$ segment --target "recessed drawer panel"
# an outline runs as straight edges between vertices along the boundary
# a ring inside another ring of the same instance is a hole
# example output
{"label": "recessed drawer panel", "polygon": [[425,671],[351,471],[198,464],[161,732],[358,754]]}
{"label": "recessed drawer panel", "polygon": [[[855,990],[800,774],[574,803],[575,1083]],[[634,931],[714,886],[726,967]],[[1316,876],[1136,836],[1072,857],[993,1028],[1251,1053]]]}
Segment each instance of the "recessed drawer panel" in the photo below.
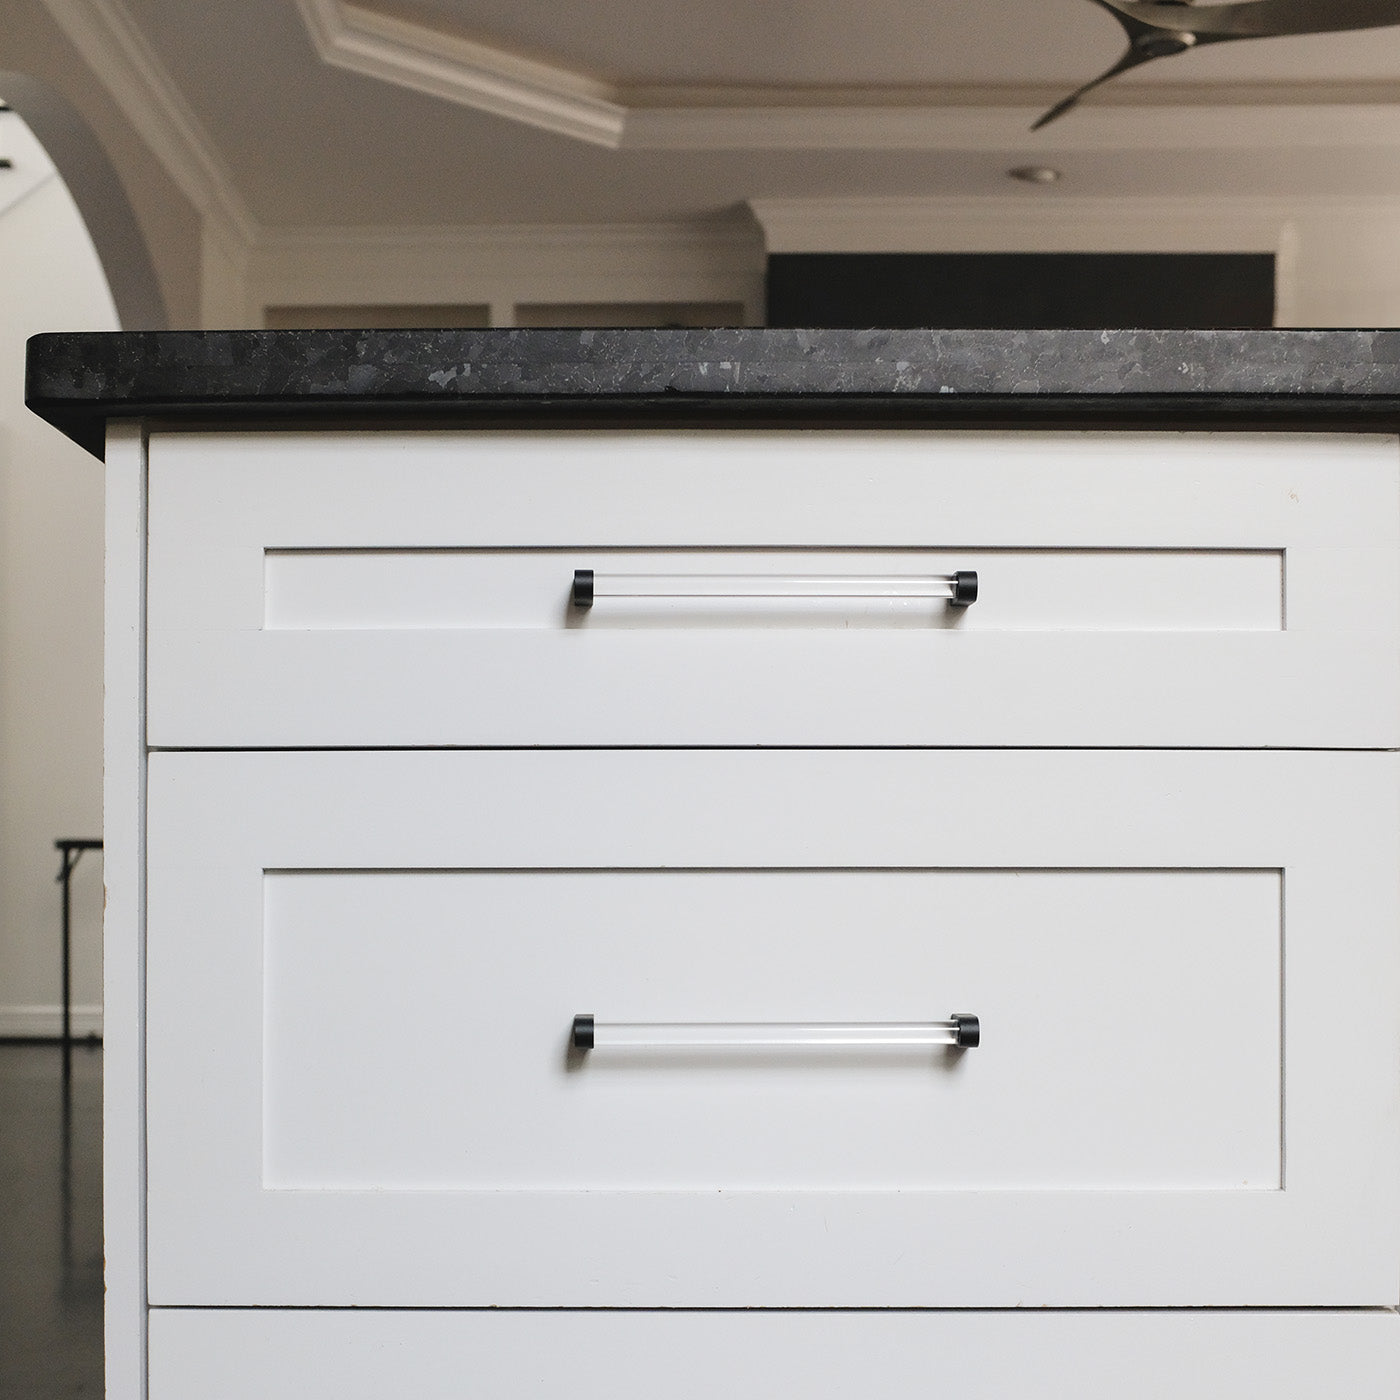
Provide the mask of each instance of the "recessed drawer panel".
{"label": "recessed drawer panel", "polygon": [[[1278,1190],[1282,1180],[1280,1049],[1281,878],[1278,871],[905,870],[275,871],[265,876],[263,946],[263,1184],[269,1189],[762,1189],[1193,1188]],[[978,1048],[920,1045],[917,1028],[966,1007],[980,1014]],[[861,1045],[860,1024],[912,1023],[901,1042]],[[593,1051],[569,1055],[572,1020],[581,1012],[596,1020]],[[647,1023],[646,1044],[607,1044],[610,1023]],[[811,1045],[821,1026],[846,1019],[852,1044]],[[416,1009],[385,1032],[386,1008]]]}
{"label": "recessed drawer panel", "polygon": [[1400,1370],[1400,1320],[1391,1313],[1032,1312],[874,1313],[795,1312],[511,1313],[157,1310],[150,1326],[150,1400],[244,1400],[250,1396],[294,1395],[303,1400],[459,1399],[465,1395],[511,1400],[566,1394],[579,1400],[761,1400],[800,1396],[815,1400],[908,1400],[909,1396],[954,1395],[963,1400],[1180,1400],[1234,1400],[1263,1395],[1272,1400],[1392,1400]]}
{"label": "recessed drawer panel", "polygon": [[831,752],[153,754],[150,766],[148,961],[149,1288],[155,1304],[442,1306],[1104,1306],[1380,1304],[1393,1296],[1400,1188],[1384,1170],[1398,1135],[1393,1091],[1369,1066],[1396,1063],[1400,1029],[1393,871],[1400,765],[1393,756],[1330,754]]}
{"label": "recessed drawer panel", "polygon": [[149,740],[160,747],[724,745],[1385,747],[1400,744],[1400,464],[1393,439],[1364,437],[785,432],[154,436],[150,447]]}

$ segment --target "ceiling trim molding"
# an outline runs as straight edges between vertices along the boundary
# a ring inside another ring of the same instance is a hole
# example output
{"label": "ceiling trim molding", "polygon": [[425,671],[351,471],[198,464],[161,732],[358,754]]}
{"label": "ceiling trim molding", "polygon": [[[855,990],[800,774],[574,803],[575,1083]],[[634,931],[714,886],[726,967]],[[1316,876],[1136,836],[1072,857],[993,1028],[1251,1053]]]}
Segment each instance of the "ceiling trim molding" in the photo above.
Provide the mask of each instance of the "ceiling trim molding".
{"label": "ceiling trim molding", "polygon": [[145,39],[120,0],[43,0],[45,7],[177,185],[202,216],[207,229],[237,263],[245,260],[257,233],[257,223],[242,198],[216,146]]}
{"label": "ceiling trim molding", "polygon": [[753,199],[748,204],[764,233],[769,253],[842,252],[1288,252],[1290,226],[1311,214],[1355,224],[1378,222],[1392,228],[1400,219],[1400,199],[1344,200],[1309,198],[1038,197],[1030,190],[1026,195],[936,198]]}
{"label": "ceiling trim molding", "polygon": [[648,149],[930,150],[1015,153],[1037,159],[1082,152],[1183,150],[1250,150],[1360,147],[1392,150],[1400,146],[1400,104],[1297,104],[1252,107],[1238,105],[1175,107],[1167,115],[1162,107],[1090,106],[1039,134],[1029,128],[1042,109],[1029,107],[946,106],[942,107],[848,107],[656,108],[629,112],[623,146]]}
{"label": "ceiling trim molding", "polygon": [[318,56],[335,67],[603,147],[660,150],[862,150],[1073,151],[1192,149],[1287,149],[1341,146],[1400,147],[1400,106],[1371,84],[1262,84],[1221,95],[1218,88],[1142,85],[1119,88],[1040,135],[1029,130],[1052,99],[1047,88],[954,89],[749,87],[618,86],[560,64],[524,58],[487,42],[391,14],[361,0],[296,0]]}
{"label": "ceiling trim molding", "polygon": [[620,248],[687,249],[703,246],[717,249],[754,247],[760,240],[759,231],[749,219],[569,224],[502,223],[498,224],[438,225],[290,226],[264,229],[257,240],[260,251],[331,248],[396,250],[426,248],[467,251],[507,246],[592,249],[601,245]]}
{"label": "ceiling trim molding", "polygon": [[543,129],[609,148],[620,146],[627,112],[613,87],[566,68],[525,59],[489,45],[344,0],[296,0],[316,52],[328,64]]}

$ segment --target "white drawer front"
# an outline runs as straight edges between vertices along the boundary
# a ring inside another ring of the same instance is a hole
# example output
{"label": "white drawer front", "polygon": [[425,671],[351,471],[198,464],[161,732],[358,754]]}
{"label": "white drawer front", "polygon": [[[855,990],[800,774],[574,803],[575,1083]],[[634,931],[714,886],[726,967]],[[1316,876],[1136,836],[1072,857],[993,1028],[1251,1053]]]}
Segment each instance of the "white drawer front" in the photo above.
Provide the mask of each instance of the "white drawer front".
{"label": "white drawer front", "polygon": [[[150,449],[149,738],[157,746],[917,745],[1382,747],[1400,744],[1400,459],[1393,439],[1366,437],[774,432],[153,436]],[[980,594],[970,607],[928,597],[928,579],[975,570]],[[592,570],[599,596],[588,610],[570,604],[575,571]],[[611,598],[609,588],[664,596]]]}
{"label": "white drawer front", "polygon": [[[1400,1048],[1396,928],[1397,759],[1376,754],[587,753],[155,754],[149,771],[148,1072],[150,1298],[160,1305],[971,1306],[1367,1305],[1393,1301],[1400,1188],[1377,1164],[1394,1160],[1398,1124],[1388,1074]],[[980,1016],[984,1043],[971,1050],[570,1050],[570,1022],[753,1023],[935,1021],[963,1010]]]}
{"label": "white drawer front", "polygon": [[464,1396],[511,1400],[566,1394],[579,1400],[768,1400],[798,1396],[816,1400],[907,1400],[911,1396],[956,1396],[963,1400],[1223,1400],[1265,1395],[1271,1400],[1392,1400],[1400,1380],[1400,1319],[1389,1313],[829,1313],[538,1313],[194,1311],[156,1310],[151,1319],[150,1400],[244,1400],[250,1396],[302,1400],[460,1400]]}

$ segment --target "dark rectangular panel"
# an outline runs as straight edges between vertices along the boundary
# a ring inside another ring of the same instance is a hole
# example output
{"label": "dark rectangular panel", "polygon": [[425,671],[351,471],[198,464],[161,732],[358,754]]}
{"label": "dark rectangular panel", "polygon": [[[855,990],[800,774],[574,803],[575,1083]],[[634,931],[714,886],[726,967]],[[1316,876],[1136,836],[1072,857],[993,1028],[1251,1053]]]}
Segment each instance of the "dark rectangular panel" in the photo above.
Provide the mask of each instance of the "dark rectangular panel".
{"label": "dark rectangular panel", "polygon": [[1273,254],[1011,253],[802,253],[770,255],[768,262],[767,325],[792,328],[1183,329],[1267,328],[1273,326],[1275,262]]}

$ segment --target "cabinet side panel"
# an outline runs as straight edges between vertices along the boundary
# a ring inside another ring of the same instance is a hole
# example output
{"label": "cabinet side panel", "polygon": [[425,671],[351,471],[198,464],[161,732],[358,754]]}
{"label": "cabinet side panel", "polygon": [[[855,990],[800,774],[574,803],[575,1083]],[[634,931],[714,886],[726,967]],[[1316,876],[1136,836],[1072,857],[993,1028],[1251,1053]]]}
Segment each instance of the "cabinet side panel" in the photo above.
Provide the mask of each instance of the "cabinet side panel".
{"label": "cabinet side panel", "polygon": [[145,440],[140,425],[119,424],[109,434],[106,457],[104,781],[103,824],[105,883],[104,946],[104,1181],[106,1393],[110,1400],[142,1400],[146,1392],[145,1220],[143,1094],[143,958],[144,664]]}

